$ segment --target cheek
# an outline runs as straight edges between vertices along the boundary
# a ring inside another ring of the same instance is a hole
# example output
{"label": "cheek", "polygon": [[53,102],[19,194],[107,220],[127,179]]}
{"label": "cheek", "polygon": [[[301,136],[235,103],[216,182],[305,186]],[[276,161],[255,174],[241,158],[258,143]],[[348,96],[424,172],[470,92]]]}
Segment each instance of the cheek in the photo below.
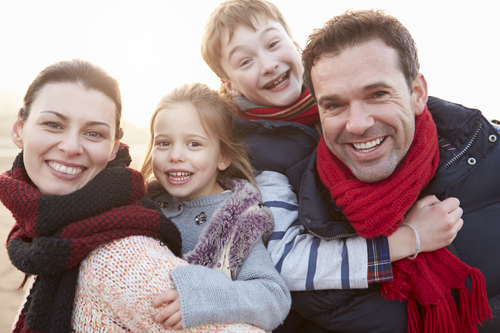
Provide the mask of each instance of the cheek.
{"label": "cheek", "polygon": [[152,155],[152,160],[151,160],[153,171],[157,170],[160,166],[160,163],[158,153],[154,153],[154,151]]}
{"label": "cheek", "polygon": [[96,150],[90,150],[91,152],[90,157],[94,165],[97,169],[102,170],[106,167],[111,157],[112,151],[112,147],[102,147],[102,149]]}
{"label": "cheek", "polygon": [[337,134],[339,130],[338,127],[338,121],[336,121],[331,117],[323,117],[321,120],[322,127],[324,136],[328,136],[330,138],[334,138]]}

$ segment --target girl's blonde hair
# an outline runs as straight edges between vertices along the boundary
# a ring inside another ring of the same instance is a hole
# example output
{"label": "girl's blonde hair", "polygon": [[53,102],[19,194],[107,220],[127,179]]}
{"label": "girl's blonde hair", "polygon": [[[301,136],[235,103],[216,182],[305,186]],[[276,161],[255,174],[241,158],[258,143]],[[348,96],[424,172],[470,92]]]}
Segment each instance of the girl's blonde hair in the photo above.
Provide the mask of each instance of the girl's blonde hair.
{"label": "girl's blonde hair", "polygon": [[241,141],[237,137],[233,128],[234,118],[228,102],[215,91],[211,89],[206,85],[201,83],[189,83],[175,89],[161,98],[151,118],[150,127],[150,139],[144,161],[140,171],[144,177],[147,186],[153,176],[152,157],[154,145],[154,123],[159,112],[175,104],[185,103],[189,103],[194,106],[199,117],[202,125],[209,135],[218,138],[220,145],[220,150],[222,155],[231,159],[230,166],[218,174],[218,181],[224,177],[229,177],[245,179],[255,184],[255,180],[245,147]]}

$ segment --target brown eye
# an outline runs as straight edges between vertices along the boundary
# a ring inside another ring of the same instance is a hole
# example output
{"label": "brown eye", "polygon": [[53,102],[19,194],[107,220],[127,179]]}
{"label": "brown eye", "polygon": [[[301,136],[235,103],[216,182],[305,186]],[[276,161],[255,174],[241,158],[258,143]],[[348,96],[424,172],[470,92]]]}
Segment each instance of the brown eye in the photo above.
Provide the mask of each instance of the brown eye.
{"label": "brown eye", "polygon": [[43,125],[56,129],[61,129],[62,127],[59,123],[53,122],[44,122]]}

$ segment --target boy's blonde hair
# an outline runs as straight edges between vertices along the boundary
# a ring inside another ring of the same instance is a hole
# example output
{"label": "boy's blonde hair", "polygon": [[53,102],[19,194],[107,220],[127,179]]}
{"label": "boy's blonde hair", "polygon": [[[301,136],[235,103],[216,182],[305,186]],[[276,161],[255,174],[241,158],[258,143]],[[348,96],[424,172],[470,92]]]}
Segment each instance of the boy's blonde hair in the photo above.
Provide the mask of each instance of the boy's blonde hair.
{"label": "boy's blonde hair", "polygon": [[221,154],[227,158],[231,158],[231,163],[227,169],[218,172],[218,182],[223,177],[231,177],[245,179],[255,184],[255,180],[245,147],[241,141],[236,136],[233,126],[234,119],[228,103],[216,92],[203,83],[190,83],[174,89],[160,100],[152,116],[150,124],[150,129],[151,137],[149,142],[145,159],[141,168],[141,172],[148,186],[150,179],[153,174],[152,160],[152,156],[154,145],[154,124],[158,113],[162,110],[178,104],[187,103],[193,105],[200,119],[202,125],[209,135],[219,140]]}
{"label": "boy's blonde hair", "polygon": [[217,6],[208,18],[202,37],[201,52],[203,59],[216,75],[222,79],[228,79],[227,75],[224,71],[221,65],[221,40],[224,32],[228,31],[230,41],[235,33],[234,32],[239,26],[244,25],[251,29],[256,30],[254,24],[261,17],[279,22],[283,26],[289,37],[293,40],[291,31],[282,14],[274,4],[264,0],[228,0]]}

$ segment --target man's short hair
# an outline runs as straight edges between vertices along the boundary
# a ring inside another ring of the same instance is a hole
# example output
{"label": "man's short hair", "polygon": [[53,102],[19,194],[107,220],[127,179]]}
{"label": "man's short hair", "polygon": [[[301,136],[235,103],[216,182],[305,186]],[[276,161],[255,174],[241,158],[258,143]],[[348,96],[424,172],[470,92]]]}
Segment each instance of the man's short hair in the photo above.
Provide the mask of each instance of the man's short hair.
{"label": "man's short hair", "polygon": [[234,32],[239,26],[244,25],[256,31],[254,24],[260,17],[279,22],[284,28],[291,39],[293,39],[291,31],[282,14],[274,4],[264,0],[227,0],[216,7],[207,20],[202,37],[201,52],[203,59],[217,76],[223,79],[227,79],[227,76],[222,67],[220,62],[221,56],[221,40],[224,32],[228,31],[230,41],[235,33]]}
{"label": "man's short hair", "polygon": [[412,90],[412,83],[419,71],[419,64],[416,45],[408,30],[403,26],[401,22],[394,17],[386,14],[382,11],[372,10],[362,10],[356,11],[350,10],[329,20],[322,28],[314,30],[308,38],[307,43],[302,56],[304,67],[304,82],[309,88],[313,96],[315,96],[314,89],[311,78],[311,70],[315,62],[323,55],[328,55],[335,56],[339,54],[346,48],[355,46],[378,38],[397,51],[399,58],[399,65],[400,69],[404,75],[410,91]]}

